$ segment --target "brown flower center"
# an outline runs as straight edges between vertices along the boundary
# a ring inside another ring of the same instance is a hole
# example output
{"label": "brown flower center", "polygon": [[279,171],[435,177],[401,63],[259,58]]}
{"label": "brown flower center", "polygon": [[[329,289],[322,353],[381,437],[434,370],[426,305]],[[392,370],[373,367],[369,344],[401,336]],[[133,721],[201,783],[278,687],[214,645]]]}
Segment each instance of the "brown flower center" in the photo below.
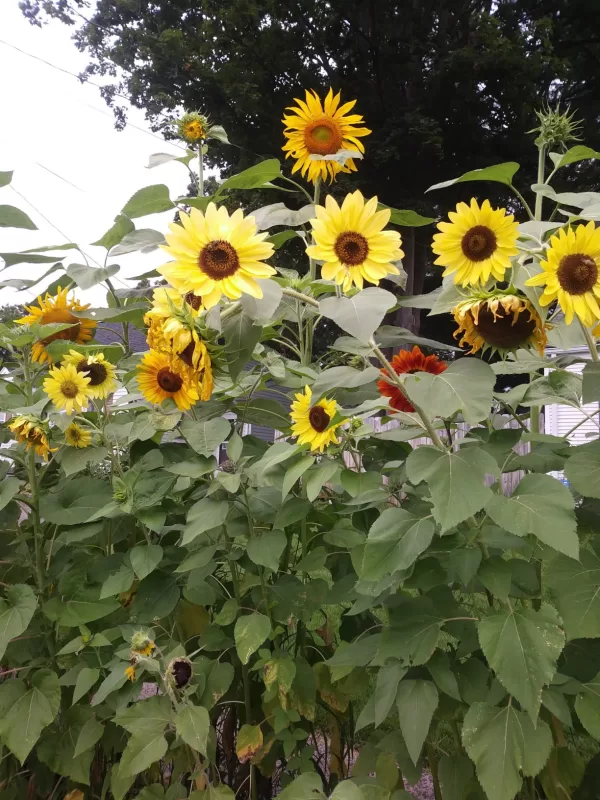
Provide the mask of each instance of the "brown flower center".
{"label": "brown flower center", "polygon": [[473,325],[476,331],[486,343],[498,348],[511,349],[524,344],[535,331],[536,321],[534,317],[529,316],[527,311],[521,312],[515,320],[514,312],[507,312],[499,306],[495,316],[489,308],[483,308],[479,311],[477,324]]}
{"label": "brown flower center", "polygon": [[81,437],[81,432],[76,428],[72,428],[69,432],[69,437],[75,442],[76,442],[80,441]]}
{"label": "brown flower center", "polygon": [[189,292],[185,295],[184,299],[187,304],[191,306],[194,310],[198,311],[201,307],[202,303],[202,297],[196,296],[193,292]]}
{"label": "brown flower center", "polygon": [[236,251],[230,243],[223,240],[216,240],[208,243],[201,251],[198,260],[198,264],[201,270],[207,275],[214,280],[221,280],[236,273],[240,267],[239,259]]}
{"label": "brown flower center", "polygon": [[306,147],[310,153],[325,155],[337,153],[341,147],[343,138],[341,131],[338,126],[332,119],[323,118],[313,122],[306,126],[304,133],[304,139]]}
{"label": "brown flower center", "polygon": [[80,361],[76,368],[78,372],[85,374],[90,378],[89,386],[97,386],[103,383],[107,379],[108,372],[105,366],[101,363],[96,362],[88,363],[86,359]]}
{"label": "brown flower center", "polygon": [[195,346],[195,342],[191,340],[184,350],[178,353],[178,357],[189,367],[193,367],[193,357]]}
{"label": "brown flower center", "polygon": [[27,441],[33,444],[38,444],[43,442],[43,434],[41,430],[35,429],[31,429],[25,437]]}
{"label": "brown flower center", "polygon": [[572,295],[579,295],[584,294],[592,289],[596,283],[598,276],[598,268],[596,262],[591,256],[583,254],[572,254],[563,257],[560,262],[557,272],[557,278],[563,290]]}
{"label": "brown flower center", "polygon": [[156,379],[160,388],[169,393],[175,393],[180,390],[183,384],[183,381],[181,377],[175,373],[171,372],[168,367],[164,367],[158,371]]}
{"label": "brown flower center", "polygon": [[320,433],[326,430],[330,422],[330,417],[322,406],[317,405],[310,408],[308,415],[310,424],[314,430]]}
{"label": "brown flower center", "polygon": [[363,263],[369,254],[369,247],[367,239],[361,234],[356,232],[348,231],[342,233],[338,236],[334,245],[334,250],[340,261],[344,264],[351,266],[355,266]]}
{"label": "brown flower center", "polygon": [[175,685],[178,689],[182,689],[190,682],[192,674],[192,669],[191,665],[187,659],[178,659],[171,664],[171,672]]}
{"label": "brown flower center", "polygon": [[72,327],[63,330],[53,334],[41,340],[42,345],[46,345],[55,340],[64,340],[77,341],[81,326],[81,321],[67,310],[59,308],[55,308],[43,314],[40,320],[41,324],[64,323],[72,323]]}
{"label": "brown flower center", "polygon": [[472,261],[477,262],[483,261],[490,257],[496,249],[497,245],[497,241],[496,236],[492,230],[486,226],[482,225],[477,225],[468,230],[461,240],[461,245],[464,255]]}
{"label": "brown flower center", "polygon": [[75,398],[79,392],[78,387],[76,383],[70,380],[66,380],[60,385],[60,390],[63,396],[69,399]]}

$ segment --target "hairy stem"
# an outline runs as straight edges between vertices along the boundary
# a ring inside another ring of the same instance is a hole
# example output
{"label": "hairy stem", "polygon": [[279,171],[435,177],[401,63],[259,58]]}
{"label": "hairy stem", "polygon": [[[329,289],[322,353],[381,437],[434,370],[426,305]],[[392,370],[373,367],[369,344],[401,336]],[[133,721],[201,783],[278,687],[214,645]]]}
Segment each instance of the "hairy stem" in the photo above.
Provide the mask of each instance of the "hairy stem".
{"label": "hairy stem", "polygon": [[[537,183],[542,185],[544,182],[546,150],[544,145],[539,145],[538,160]],[[537,222],[542,220],[543,204],[543,195],[537,192],[535,201],[534,218]]]}

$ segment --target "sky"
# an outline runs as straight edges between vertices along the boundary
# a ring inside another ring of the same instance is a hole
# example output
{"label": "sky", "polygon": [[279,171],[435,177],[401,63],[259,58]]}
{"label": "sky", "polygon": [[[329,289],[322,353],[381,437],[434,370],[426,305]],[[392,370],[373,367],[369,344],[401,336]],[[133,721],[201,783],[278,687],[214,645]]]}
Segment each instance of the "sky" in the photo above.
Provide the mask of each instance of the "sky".
{"label": "sky", "polygon": [[[76,75],[87,65],[87,56],[79,52],[71,38],[72,29],[56,21],[39,28],[31,25],[19,11],[18,0],[1,0],[0,5],[0,108],[0,171],[14,170],[12,185],[0,189],[0,203],[19,207],[29,215],[39,231],[0,228],[0,252],[12,252],[71,241],[79,244],[90,259],[91,267],[104,264],[105,250],[88,245],[102,236],[131,195],[144,186],[163,182],[169,187],[172,198],[185,194],[189,175],[182,164],[175,162],[151,169],[146,168],[150,154],[161,152],[182,155],[184,151],[151,132],[142,111],[130,108],[127,127],[121,132],[115,130],[112,112],[100,95],[100,90],[33,58],[43,59]],[[128,284],[126,279],[146,272],[168,260],[162,250],[146,254],[132,253],[110,261],[121,265],[121,270],[113,280],[119,289]],[[4,270],[0,278],[38,278],[50,265],[19,264]],[[0,289],[0,305],[27,302],[38,295],[38,287],[28,291],[17,292],[10,288]],[[136,219],[136,227],[166,231],[173,212]],[[77,294],[95,306],[106,306],[104,289],[96,287]],[[72,259],[81,262],[81,256],[74,251],[67,251]],[[29,54],[18,52],[14,46]]]}

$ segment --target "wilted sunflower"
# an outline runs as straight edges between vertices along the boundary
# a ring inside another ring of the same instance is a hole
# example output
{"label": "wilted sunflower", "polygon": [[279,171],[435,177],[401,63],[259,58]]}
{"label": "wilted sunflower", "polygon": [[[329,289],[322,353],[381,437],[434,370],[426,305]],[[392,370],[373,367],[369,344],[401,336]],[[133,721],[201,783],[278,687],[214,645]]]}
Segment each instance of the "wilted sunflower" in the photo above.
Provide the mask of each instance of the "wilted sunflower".
{"label": "wilted sunflower", "polygon": [[[397,374],[413,374],[419,372],[426,372],[436,375],[440,374],[447,369],[447,364],[434,355],[425,356],[418,346],[414,346],[412,350],[400,350],[392,359],[391,366]],[[397,386],[383,379],[376,382],[379,393],[388,398],[391,407],[396,411],[410,413],[415,410]],[[388,371],[382,368],[381,373],[386,376]]]}
{"label": "wilted sunflower", "polygon": [[103,353],[85,356],[72,349],[63,359],[63,364],[71,364],[75,366],[78,372],[90,378],[88,386],[88,393],[91,398],[106,398],[118,387],[115,378],[115,366],[106,360]]}
{"label": "wilted sunflower", "polygon": [[388,208],[377,212],[377,196],[366,202],[361,192],[357,190],[344,198],[341,208],[331,195],[326,196],[325,206],[315,206],[316,219],[311,220],[312,232],[315,243],[305,249],[309,257],[325,262],[320,270],[324,280],[334,280],[345,292],[354,284],[361,290],[365,280],[376,285],[389,274],[401,274],[393,262],[402,259],[405,253],[400,249],[401,239],[399,232],[383,230],[389,221],[391,212]]}
{"label": "wilted sunflower", "polygon": [[310,387],[306,386],[303,393],[295,394],[295,401],[291,403],[292,435],[298,437],[298,444],[309,444],[312,451],[322,451],[330,444],[338,444],[339,440],[336,435],[336,431],[342,423],[331,424],[337,410],[337,401],[323,398],[317,403],[311,406],[312,392]]}
{"label": "wilted sunflower", "polygon": [[85,429],[75,423],[71,423],[65,430],[65,440],[68,445],[80,449],[84,449],[91,445],[92,441],[92,436],[91,431]]}
{"label": "wilted sunflower", "polygon": [[46,424],[36,417],[32,415],[20,415],[11,420],[8,424],[8,428],[15,434],[18,443],[22,443],[26,445],[27,451],[33,449],[37,455],[47,461],[50,453],[55,451],[58,448],[49,448],[48,432]]}
{"label": "wilted sunflower", "polygon": [[32,350],[32,359],[38,363],[52,362],[53,360],[45,348],[50,342],[57,340],[66,340],[82,344],[90,341],[97,324],[94,320],[79,318],[70,312],[87,310],[90,304],[82,304],[74,298],[68,299],[68,288],[62,289],[58,287],[55,297],[46,292],[45,297],[39,296],[37,300],[38,306],[32,305],[24,307],[30,314],[17,320],[17,324],[30,324],[37,323],[41,325],[56,323],[71,323],[70,327],[42,339],[34,344]]}
{"label": "wilted sunflower", "polygon": [[167,668],[167,676],[170,682],[179,690],[185,688],[191,681],[193,673],[193,666],[191,661],[185,657],[177,657],[171,660]]}
{"label": "wilted sunflower", "polygon": [[541,261],[542,272],[527,280],[526,286],[546,286],[540,298],[540,305],[546,306],[556,299],[565,315],[566,324],[572,323],[575,313],[586,327],[594,326],[600,318],[600,309],[598,301],[600,297],[600,228],[596,228],[594,222],[559,230],[558,234],[551,237],[546,260]]}
{"label": "wilted sunflower", "polygon": [[208,310],[217,304],[223,295],[232,300],[237,300],[245,293],[257,298],[262,298],[263,292],[257,280],[271,277],[276,271],[262,262],[274,253],[274,246],[265,240],[268,236],[267,232],[258,234],[254,217],[244,217],[242,210],[238,208],[231,216],[224,206],[218,207],[213,203],[209,203],[205,215],[193,207],[189,214],[180,211],[181,224],[170,223],[171,233],[166,235],[167,245],[160,246],[176,260],[159,268],[159,272],[183,295],[191,294],[201,298],[204,305]]}
{"label": "wilted sunflower", "polygon": [[459,327],[453,336],[457,338],[462,337],[459,342],[461,346],[471,346],[470,353],[488,349],[504,354],[520,349],[534,348],[543,356],[547,340],[544,323],[530,301],[524,296],[497,291],[483,295],[474,295],[470,298],[462,301],[453,309],[454,318]]}
{"label": "wilted sunflower", "polygon": [[165,354],[150,349],[143,357],[137,368],[137,382],[144,397],[150,402],[157,405],[170,398],[175,402],[180,411],[186,411],[199,399],[197,390],[190,376],[190,370],[184,367],[179,371],[174,367],[169,357]]}
{"label": "wilted sunflower", "polygon": [[44,390],[53,402],[57,409],[64,409],[69,416],[74,411],[78,413],[86,407],[90,398],[88,387],[91,378],[79,372],[73,364],[67,364],[63,366],[51,368],[43,384]]}
{"label": "wilted sunflower", "polygon": [[364,124],[363,116],[356,114],[348,116],[348,112],[355,106],[356,100],[340,105],[340,93],[334,94],[331,87],[323,103],[315,91],[306,90],[304,102],[296,97],[297,106],[287,107],[291,114],[284,116],[282,121],[285,125],[284,136],[288,140],[282,148],[287,157],[297,160],[292,169],[292,174],[300,170],[303,177],[314,183],[318,177],[333,180],[338,172],[347,172],[357,171],[353,159],[347,159],[344,165],[333,160],[319,159],[311,159],[311,155],[323,156],[335,154],[341,150],[356,150],[363,154],[364,146],[359,139],[371,133],[369,128],[355,126]]}
{"label": "wilted sunflower", "polygon": [[447,268],[442,275],[446,276],[454,273],[454,283],[464,286],[476,284],[485,284],[491,277],[502,282],[506,270],[511,266],[510,258],[518,253],[516,246],[518,234],[518,224],[512,215],[506,213],[506,209],[493,209],[486,199],[480,208],[476,200],[472,199],[469,205],[460,202],[456,208],[456,212],[449,212],[450,222],[440,222],[437,226],[440,232],[434,235],[432,249],[438,257],[434,263]]}

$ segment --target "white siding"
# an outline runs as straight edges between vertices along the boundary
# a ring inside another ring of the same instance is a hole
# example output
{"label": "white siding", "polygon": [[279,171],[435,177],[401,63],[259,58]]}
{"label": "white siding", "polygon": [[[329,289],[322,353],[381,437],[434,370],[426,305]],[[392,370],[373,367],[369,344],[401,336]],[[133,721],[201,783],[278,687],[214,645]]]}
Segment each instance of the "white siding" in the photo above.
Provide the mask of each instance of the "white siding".
{"label": "white siding", "polygon": [[[564,436],[581,422],[580,426],[569,435],[568,440],[574,445],[580,445],[600,436],[600,424],[598,414],[599,404],[597,402],[588,404],[582,407],[586,414],[590,416],[597,414],[590,420],[586,419],[585,415],[578,409],[565,405],[549,405],[545,407],[546,415],[546,433],[558,436]],[[568,371],[581,374],[584,364],[578,363],[567,367]]]}

